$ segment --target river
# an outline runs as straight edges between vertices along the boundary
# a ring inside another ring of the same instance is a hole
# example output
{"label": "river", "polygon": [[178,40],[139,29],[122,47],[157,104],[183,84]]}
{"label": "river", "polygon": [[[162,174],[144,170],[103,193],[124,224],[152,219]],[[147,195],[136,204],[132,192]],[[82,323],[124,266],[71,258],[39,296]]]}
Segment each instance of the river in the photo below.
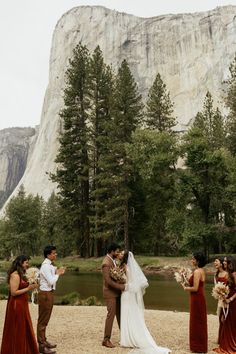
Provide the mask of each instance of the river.
{"label": "river", "polygon": [[[158,274],[156,275],[148,275],[149,286],[146,290],[146,293],[144,297],[145,307],[148,309],[154,309],[176,311],[189,311],[189,293],[185,292],[181,286],[177,283],[173,277],[169,275]],[[80,293],[82,300],[92,295],[96,296],[103,304],[102,291],[102,277],[100,273],[87,273],[83,274],[76,272],[70,272],[60,278],[57,284],[56,296],[60,297],[74,291]],[[216,300],[211,295],[213,284],[213,279],[209,278],[206,284],[206,293],[207,309],[208,313],[215,314],[216,312]]]}

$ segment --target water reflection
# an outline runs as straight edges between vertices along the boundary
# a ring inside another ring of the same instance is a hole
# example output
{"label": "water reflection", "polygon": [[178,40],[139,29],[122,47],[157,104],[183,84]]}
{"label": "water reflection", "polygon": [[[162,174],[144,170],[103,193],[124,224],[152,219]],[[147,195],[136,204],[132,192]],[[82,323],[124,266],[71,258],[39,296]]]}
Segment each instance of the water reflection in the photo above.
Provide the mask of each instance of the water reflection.
{"label": "water reflection", "polygon": [[[184,291],[180,285],[176,283],[172,276],[161,275],[148,275],[149,286],[144,297],[145,307],[149,309],[153,309],[177,311],[189,311],[189,293],[184,292]],[[103,304],[102,291],[102,277],[100,273],[82,274],[75,272],[69,272],[59,279],[57,286],[56,296],[60,297],[71,292],[76,291],[80,293],[82,300],[92,295],[96,296]],[[211,295],[211,291],[213,286],[213,279],[209,278],[206,287],[207,312],[215,314],[216,310],[216,302]]]}

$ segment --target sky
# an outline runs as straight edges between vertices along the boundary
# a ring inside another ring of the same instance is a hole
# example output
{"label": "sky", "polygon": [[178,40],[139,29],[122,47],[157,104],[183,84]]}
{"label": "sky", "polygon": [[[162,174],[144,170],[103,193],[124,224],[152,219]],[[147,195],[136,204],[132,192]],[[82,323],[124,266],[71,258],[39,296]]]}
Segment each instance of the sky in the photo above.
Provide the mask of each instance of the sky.
{"label": "sky", "polygon": [[218,6],[231,5],[236,5],[236,0],[166,0],[162,1],[156,0],[41,0],[6,0],[1,2],[0,7],[0,46],[1,50],[0,61],[0,129],[11,127],[33,127],[40,124],[41,112],[45,93],[48,82],[49,68],[49,60],[52,36],[57,22],[64,13],[74,7],[82,5],[101,5],[109,8],[143,17],[149,17],[172,13],[182,13],[197,12],[211,10]]}

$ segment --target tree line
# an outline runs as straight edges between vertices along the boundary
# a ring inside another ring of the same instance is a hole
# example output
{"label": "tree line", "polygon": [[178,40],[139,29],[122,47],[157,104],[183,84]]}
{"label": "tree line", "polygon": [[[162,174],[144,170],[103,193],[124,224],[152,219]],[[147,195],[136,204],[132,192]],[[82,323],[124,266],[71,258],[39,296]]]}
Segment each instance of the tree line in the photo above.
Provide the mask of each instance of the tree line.
{"label": "tree line", "polygon": [[75,252],[85,257],[102,255],[108,242],[117,241],[135,252],[158,255],[180,255],[197,248],[202,248],[207,256],[209,253],[236,252],[236,203],[235,199],[236,185],[236,58],[229,67],[230,76],[223,94],[228,113],[224,116],[215,105],[210,92],[206,92],[205,100],[201,112],[198,112],[191,127],[183,134],[175,132],[176,118],[174,114],[174,106],[168,90],[158,72],[145,101],[141,96],[127,61],[123,60],[117,72],[104,62],[103,54],[99,46],[91,54],[86,47],[80,43],[73,51],[66,73],[63,107],[59,114],[62,127],[59,139],[60,145],[56,159],[57,169],[55,173],[48,176],[56,183],[58,193],[51,196],[48,201],[44,201],[38,196],[26,195],[23,187],[7,206],[5,218],[0,221],[0,239],[2,246],[1,256],[27,251],[31,254],[37,254],[45,243],[56,243],[60,253],[65,256]]}

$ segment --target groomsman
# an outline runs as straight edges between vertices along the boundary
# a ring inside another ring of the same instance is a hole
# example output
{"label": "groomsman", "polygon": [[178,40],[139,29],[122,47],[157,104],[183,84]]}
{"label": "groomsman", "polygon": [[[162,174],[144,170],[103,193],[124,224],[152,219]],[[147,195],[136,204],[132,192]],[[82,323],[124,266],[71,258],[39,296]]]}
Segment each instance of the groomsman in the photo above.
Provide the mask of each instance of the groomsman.
{"label": "groomsman", "polygon": [[41,266],[40,271],[40,282],[38,298],[38,313],[37,334],[37,338],[39,345],[39,349],[40,353],[47,354],[51,354],[56,353],[56,345],[49,342],[46,338],[46,328],[50,319],[52,311],[54,300],[54,292],[56,287],[56,283],[60,275],[65,274],[65,269],[61,267],[58,269],[53,266],[52,262],[57,258],[56,246],[46,246],[44,250],[44,256],[45,258]]}

